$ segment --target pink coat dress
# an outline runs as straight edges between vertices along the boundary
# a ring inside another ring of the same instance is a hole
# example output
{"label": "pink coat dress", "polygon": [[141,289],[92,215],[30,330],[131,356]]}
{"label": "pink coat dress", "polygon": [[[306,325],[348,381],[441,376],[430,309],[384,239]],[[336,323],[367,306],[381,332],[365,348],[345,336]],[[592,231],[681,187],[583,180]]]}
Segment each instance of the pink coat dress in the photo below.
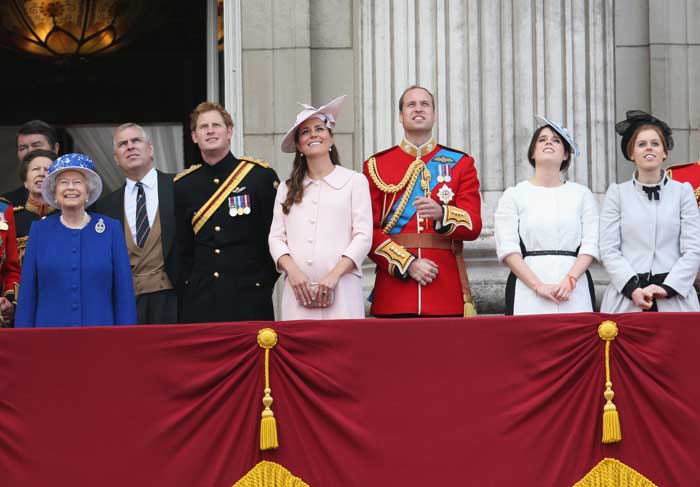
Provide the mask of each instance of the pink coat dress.
{"label": "pink coat dress", "polygon": [[276,264],[284,254],[289,254],[295,262],[306,274],[311,282],[318,282],[334,268],[343,255],[355,262],[355,268],[341,277],[335,290],[334,304],[326,308],[307,308],[297,303],[293,290],[285,276],[281,310],[281,320],[365,318],[362,284],[362,263],[370,249],[372,236],[372,214],[368,183],[364,175],[337,165],[330,174],[317,182],[307,177],[304,181],[304,195],[301,203],[294,204],[287,215],[283,213],[281,204],[286,198],[288,191],[286,183],[280,184],[277,193],[269,239],[270,253]]}

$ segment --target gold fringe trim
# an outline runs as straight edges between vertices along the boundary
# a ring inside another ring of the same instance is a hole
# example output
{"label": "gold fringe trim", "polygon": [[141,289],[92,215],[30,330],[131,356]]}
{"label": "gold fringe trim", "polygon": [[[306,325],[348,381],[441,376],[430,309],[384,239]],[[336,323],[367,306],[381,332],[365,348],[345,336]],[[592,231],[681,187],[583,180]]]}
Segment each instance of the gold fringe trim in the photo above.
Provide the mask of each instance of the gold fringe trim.
{"label": "gold fringe trim", "polygon": [[240,156],[239,158],[240,160],[244,160],[248,162],[254,163],[261,166],[265,168],[269,168],[271,166],[267,162],[247,156]]}
{"label": "gold fringe trim", "polygon": [[243,477],[235,483],[233,487],[309,487],[309,485],[299,478],[290,473],[287,469],[276,463],[267,461],[261,461]]}
{"label": "gold fringe trim", "polygon": [[614,394],[612,387],[610,365],[610,348],[612,342],[618,334],[618,328],[615,322],[607,320],[598,325],[598,333],[601,339],[605,340],[605,367],[606,377],[604,397],[607,403],[604,405],[602,435],[602,443],[606,444],[619,442],[622,438],[618,410],[613,402]]}
{"label": "gold fringe trim", "polygon": [[474,300],[472,296],[463,295],[464,303],[464,317],[474,317],[478,315]]}
{"label": "gold fringe trim", "polygon": [[613,458],[605,458],[600,462],[587,474],[572,487],[658,487],[651,481],[644,476],[625,464]]}
{"label": "gold fringe trim", "polygon": [[200,164],[195,164],[180,172],[174,177],[173,182],[175,182],[181,179],[187,175],[195,171],[201,167],[203,166]]}
{"label": "gold fringe trim", "polygon": [[260,347],[265,350],[265,360],[264,365],[265,385],[263,401],[264,409],[261,415],[260,444],[260,450],[266,450],[275,449],[279,446],[277,434],[276,421],[271,407],[273,400],[271,393],[269,374],[269,357],[270,351],[277,343],[277,334],[272,328],[265,328],[258,331],[257,341]]}

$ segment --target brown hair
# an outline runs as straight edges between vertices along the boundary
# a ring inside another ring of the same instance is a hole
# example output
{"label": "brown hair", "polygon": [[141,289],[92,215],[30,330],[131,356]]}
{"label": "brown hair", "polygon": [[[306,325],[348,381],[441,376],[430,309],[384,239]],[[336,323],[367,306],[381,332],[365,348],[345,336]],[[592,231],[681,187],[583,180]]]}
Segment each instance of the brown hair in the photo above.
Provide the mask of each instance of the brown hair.
{"label": "brown hair", "polygon": [[[296,150],[292,170],[290,178],[285,181],[288,191],[285,201],[281,204],[283,209],[283,214],[289,214],[292,205],[301,202],[303,198],[304,190],[303,182],[308,170],[306,159],[300,151]],[[334,143],[330,149],[329,155],[332,163],[335,165],[341,165],[337,148]],[[298,142],[298,129],[295,133],[295,143]],[[331,129],[328,130],[332,137]]]}
{"label": "brown hair", "polygon": [[234,126],[231,115],[220,104],[215,102],[206,101],[197,105],[190,115],[190,131],[195,131],[199,116],[210,111],[216,111],[220,113],[226,126],[230,128]]}
{"label": "brown hair", "polygon": [[52,151],[47,150],[43,149],[36,149],[26,154],[20,164],[19,173],[20,182],[25,183],[27,174],[31,161],[39,157],[45,157],[53,161],[58,157],[57,154]]}
{"label": "brown hair", "polygon": [[645,130],[651,129],[655,131],[659,137],[662,143],[665,152],[668,154],[669,150],[667,144],[667,140],[662,130],[658,125],[654,124],[642,124],[635,129],[625,147],[627,159],[632,160],[632,156],[631,155],[633,151],[634,145],[640,133]]}
{"label": "brown hair", "polygon": [[432,105],[433,110],[435,110],[435,98],[433,94],[426,88],[422,86],[418,85],[412,85],[407,88],[403,92],[399,99],[399,112],[401,112],[403,108],[404,100],[405,95],[410,91],[416,89],[420,89],[426,92],[431,97]]}
{"label": "brown hair", "polygon": [[535,161],[533,157],[538,137],[545,128],[549,128],[561,141],[563,143],[564,147],[568,154],[567,158],[563,160],[560,166],[560,171],[567,170],[571,162],[572,148],[568,141],[557,132],[554,128],[549,125],[543,125],[535,131],[530,142],[528,150],[528,160],[531,166],[534,168],[536,167]]}

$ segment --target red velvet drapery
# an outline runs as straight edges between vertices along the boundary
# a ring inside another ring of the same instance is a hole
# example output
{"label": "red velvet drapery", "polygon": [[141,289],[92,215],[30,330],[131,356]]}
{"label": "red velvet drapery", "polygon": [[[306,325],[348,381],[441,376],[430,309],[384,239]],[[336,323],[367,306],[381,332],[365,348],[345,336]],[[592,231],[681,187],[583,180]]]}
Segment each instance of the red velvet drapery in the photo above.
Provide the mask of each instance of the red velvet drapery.
{"label": "red velvet drapery", "polygon": [[[463,485],[486,486],[572,486],[605,457],[616,458],[662,487],[700,485],[700,314],[642,313],[616,316],[591,314],[505,318],[340,321],[27,330],[0,330],[0,485],[5,487],[64,486],[199,486],[230,487],[262,459],[278,462],[313,487]],[[278,331],[279,343],[271,352],[271,385],[280,449],[260,453],[258,436],[263,392],[263,352],[256,343],[257,331],[267,325]],[[621,332],[612,345],[611,370],[623,441],[610,445],[601,444],[604,380],[604,343],[597,335],[598,324],[605,319],[615,320]]]}

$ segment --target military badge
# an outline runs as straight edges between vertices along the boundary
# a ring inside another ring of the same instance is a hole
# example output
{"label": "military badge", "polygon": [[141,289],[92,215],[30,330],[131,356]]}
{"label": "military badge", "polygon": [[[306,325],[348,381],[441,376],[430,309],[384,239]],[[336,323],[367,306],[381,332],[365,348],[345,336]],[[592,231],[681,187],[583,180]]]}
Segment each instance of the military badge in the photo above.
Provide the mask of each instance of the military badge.
{"label": "military badge", "polygon": [[[438,167],[438,176],[437,178],[438,182],[451,182],[451,168],[449,164],[440,164]],[[439,159],[447,159],[449,158],[442,157]]]}
{"label": "military badge", "polygon": [[231,217],[246,215],[251,213],[250,195],[247,194],[243,195],[232,196],[228,197],[229,213]]}
{"label": "military badge", "polygon": [[442,155],[442,156],[435,157],[433,160],[436,162],[441,163],[445,163],[445,164],[449,163],[453,163],[455,162],[454,159],[451,158],[447,156]]}
{"label": "military badge", "polygon": [[454,197],[454,192],[447,184],[443,184],[438,191],[437,195],[440,200],[444,204],[448,204]]}
{"label": "military badge", "polygon": [[5,218],[4,212],[0,212],[0,231],[7,231],[9,228],[9,226]]}
{"label": "military badge", "polygon": [[105,229],[106,229],[104,221],[102,218],[99,218],[98,222],[96,223],[95,228],[96,233],[100,234],[104,233]]}
{"label": "military badge", "polygon": [[237,187],[232,190],[232,193],[236,194],[240,193],[246,189],[245,185],[244,187]]}

